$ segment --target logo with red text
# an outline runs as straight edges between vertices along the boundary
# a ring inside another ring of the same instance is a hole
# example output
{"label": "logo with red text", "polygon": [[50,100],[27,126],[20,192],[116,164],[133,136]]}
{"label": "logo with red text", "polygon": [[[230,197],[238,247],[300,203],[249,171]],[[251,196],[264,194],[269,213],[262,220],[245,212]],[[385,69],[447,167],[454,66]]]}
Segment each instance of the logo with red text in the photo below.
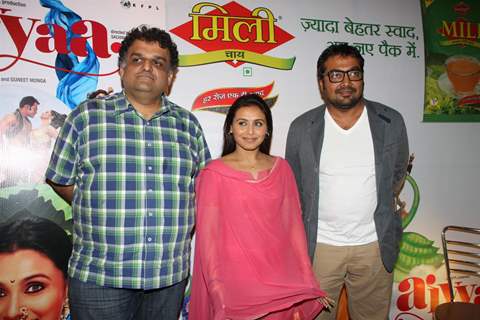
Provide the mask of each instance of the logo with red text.
{"label": "logo with red text", "polygon": [[[391,320],[432,320],[432,315],[439,304],[450,300],[450,294],[446,274],[446,269],[443,256],[439,246],[435,246],[435,241],[417,232],[409,231],[404,231],[401,238],[399,254],[394,270],[394,287],[393,296],[394,306],[391,311]],[[402,228],[405,230],[415,218],[420,201],[420,189],[410,173],[415,155],[412,154],[409,159],[405,185],[410,187],[403,190],[396,201],[396,212],[402,219]],[[480,285],[472,278],[463,277],[463,279],[454,283],[454,294],[457,301],[473,303],[480,303]],[[409,199],[410,205],[406,201],[402,201],[401,198]]]}
{"label": "logo with red text", "polygon": [[276,25],[279,20],[270,9],[263,7],[258,7],[251,10],[233,1],[222,6],[208,2],[201,2],[193,6],[189,16],[191,20],[170,30],[174,34],[206,52],[205,53],[180,55],[179,66],[194,66],[221,62],[225,62],[236,68],[246,62],[280,70],[292,70],[296,57],[283,58],[266,55],[265,53],[278,47],[294,38],[293,36]]}
{"label": "logo with red text", "polygon": [[112,42],[109,46],[107,28],[102,24],[96,21],[90,20],[83,20],[76,16],[72,20],[67,31],[61,25],[54,23],[42,23],[40,19],[32,17],[23,17],[10,14],[11,9],[0,8],[0,19],[1,23],[0,32],[2,36],[2,48],[6,48],[11,52],[0,52],[0,72],[8,70],[21,61],[54,69],[58,72],[74,73],[89,76],[106,76],[115,73],[117,70],[102,74],[95,72],[90,72],[85,69],[81,71],[73,69],[61,64],[52,65],[36,60],[31,57],[25,56],[25,48],[32,46],[39,52],[45,54],[72,55],[82,58],[92,56],[100,58],[109,58],[113,54],[118,54],[120,47],[120,42]]}
{"label": "logo with red text", "polygon": [[[398,295],[395,305],[398,312],[392,319],[395,320],[430,320],[439,304],[450,301],[450,296],[449,287],[445,277],[446,268],[441,268],[437,271],[429,270],[433,272],[420,276],[409,276],[397,284]],[[454,288],[455,301],[459,301],[467,303],[480,304],[480,288],[479,283],[468,281],[455,281]]]}
{"label": "logo with red text", "polygon": [[444,38],[440,41],[440,45],[445,46],[458,46],[462,47],[471,46],[475,48],[480,48],[480,44],[478,40],[480,39],[480,23],[470,20],[467,16],[470,12],[470,6],[461,1],[453,7],[453,11],[459,15],[455,21],[442,20],[442,26],[436,30]]}
{"label": "logo with red text", "polygon": [[197,96],[192,105],[192,111],[201,110],[206,111],[210,111],[224,114],[227,113],[229,108],[237,98],[247,94],[256,94],[262,97],[270,108],[272,108],[278,97],[278,95],[270,96],[273,88],[274,82],[273,82],[268,85],[260,87],[241,87],[219,88],[207,91]]}

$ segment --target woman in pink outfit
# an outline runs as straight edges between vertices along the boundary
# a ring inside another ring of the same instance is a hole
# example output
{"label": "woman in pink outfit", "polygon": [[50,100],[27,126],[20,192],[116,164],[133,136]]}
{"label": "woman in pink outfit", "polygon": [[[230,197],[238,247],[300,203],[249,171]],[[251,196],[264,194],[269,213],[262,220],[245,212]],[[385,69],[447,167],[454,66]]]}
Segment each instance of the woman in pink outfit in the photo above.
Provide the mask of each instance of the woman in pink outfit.
{"label": "woman in pink outfit", "polygon": [[196,217],[196,238],[189,320],[242,319],[314,319],[324,307],[329,307],[329,300],[316,282],[307,253],[306,240],[302,223],[300,203],[294,177],[288,164],[284,159],[269,155],[272,131],[272,116],[269,108],[263,99],[256,95],[246,95],[236,100],[227,114],[224,126],[224,142],[222,158],[212,161],[201,171],[196,183],[197,206]]}

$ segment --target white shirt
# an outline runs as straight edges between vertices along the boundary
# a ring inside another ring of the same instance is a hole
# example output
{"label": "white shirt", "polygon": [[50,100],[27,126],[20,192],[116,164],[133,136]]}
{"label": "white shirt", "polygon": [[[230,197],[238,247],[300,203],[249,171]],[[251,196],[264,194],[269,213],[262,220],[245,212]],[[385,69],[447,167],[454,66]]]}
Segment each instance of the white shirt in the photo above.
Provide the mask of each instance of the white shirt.
{"label": "white shirt", "polygon": [[359,245],[369,243],[377,240],[377,236],[373,217],[377,202],[377,198],[375,174],[375,164],[373,142],[366,107],[355,124],[348,131],[342,128],[333,120],[327,108],[325,114],[325,129],[323,145],[320,160],[319,185],[319,216],[317,238],[317,242],[333,245]]}

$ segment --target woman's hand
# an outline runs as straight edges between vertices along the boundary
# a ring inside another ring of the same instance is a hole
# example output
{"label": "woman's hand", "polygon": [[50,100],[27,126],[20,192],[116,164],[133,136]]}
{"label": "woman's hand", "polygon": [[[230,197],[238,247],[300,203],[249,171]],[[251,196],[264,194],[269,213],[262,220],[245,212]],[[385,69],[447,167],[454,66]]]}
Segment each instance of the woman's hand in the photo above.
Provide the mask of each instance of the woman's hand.
{"label": "woman's hand", "polygon": [[298,311],[294,312],[292,320],[302,320],[301,315],[300,317],[300,313],[301,312]]}
{"label": "woman's hand", "polygon": [[316,299],[328,310],[329,310],[335,307],[336,301],[326,296]]}

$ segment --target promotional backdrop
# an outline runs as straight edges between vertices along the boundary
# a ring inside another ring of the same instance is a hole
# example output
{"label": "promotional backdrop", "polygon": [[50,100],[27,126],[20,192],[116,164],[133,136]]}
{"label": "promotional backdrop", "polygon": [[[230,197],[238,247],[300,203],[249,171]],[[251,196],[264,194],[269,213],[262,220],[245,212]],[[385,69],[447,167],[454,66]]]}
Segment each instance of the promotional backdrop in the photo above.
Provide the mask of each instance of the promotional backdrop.
{"label": "promotional backdrop", "polygon": [[[365,96],[395,108],[405,117],[411,150],[414,155],[413,168],[401,196],[406,203],[404,218],[405,231],[400,257],[395,270],[395,282],[390,315],[392,319],[431,319],[435,306],[447,300],[446,280],[440,241],[440,231],[445,225],[454,224],[478,227],[478,214],[475,209],[480,177],[480,127],[474,123],[425,123],[425,75],[431,75],[425,65],[424,31],[422,24],[422,8],[433,8],[439,0],[420,2],[416,0],[320,1],[308,0],[294,1],[222,1],[208,2],[179,0],[153,1],[80,1],[34,0],[28,1],[3,1],[0,5],[0,93],[2,100],[0,119],[11,117],[23,96],[34,96],[40,103],[37,113],[31,119],[30,139],[19,144],[10,132],[0,131],[0,223],[5,221],[23,209],[61,224],[70,233],[71,209],[43,183],[43,176],[57,128],[52,132],[52,110],[65,115],[89,94],[99,88],[121,90],[116,64],[119,43],[129,29],[140,24],[147,24],[165,29],[170,32],[180,51],[180,69],[170,95],[171,100],[194,113],[201,123],[213,156],[218,158],[221,148],[222,127],[228,106],[239,96],[248,92],[255,92],[263,96],[272,108],[274,126],[272,154],[283,156],[288,128],[293,119],[304,112],[321,104],[316,78],[316,62],[320,53],[331,43],[346,42],[359,48],[365,59]],[[480,303],[480,284],[466,279],[456,284],[457,299]],[[451,80],[442,75],[442,83],[452,90]],[[437,35],[435,29],[429,28],[425,35]]]}

